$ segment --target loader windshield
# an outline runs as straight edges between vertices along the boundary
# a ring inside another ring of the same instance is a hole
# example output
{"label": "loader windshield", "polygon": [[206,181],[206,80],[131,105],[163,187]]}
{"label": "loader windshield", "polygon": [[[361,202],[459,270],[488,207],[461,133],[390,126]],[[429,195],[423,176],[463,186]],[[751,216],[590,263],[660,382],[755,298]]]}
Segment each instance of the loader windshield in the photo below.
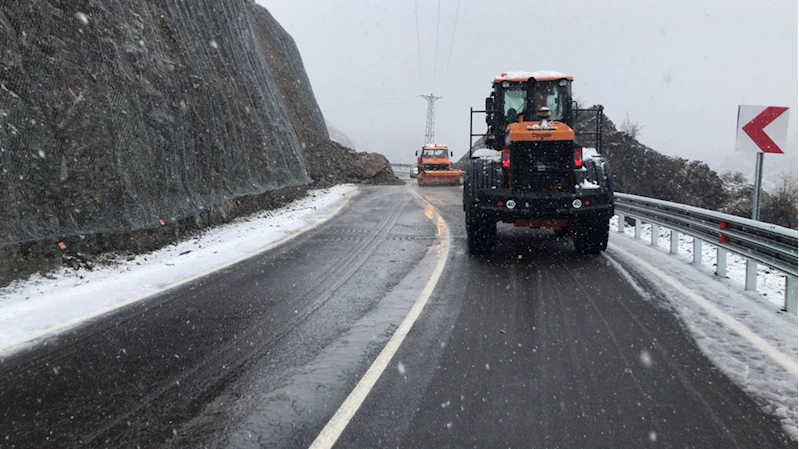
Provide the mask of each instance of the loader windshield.
{"label": "loader windshield", "polygon": [[560,81],[548,81],[536,83],[534,98],[534,111],[538,111],[541,107],[546,107],[550,110],[551,114],[550,120],[562,121],[566,110],[566,105],[568,101],[568,84]]}
{"label": "loader windshield", "polygon": [[527,83],[514,83],[504,88],[501,97],[503,104],[502,112],[507,122],[513,122],[517,121],[518,114],[523,114],[526,121],[537,121],[536,112],[543,107],[547,107],[551,114],[550,120],[564,121],[570,96],[569,82],[565,80],[554,80],[534,83],[534,89],[531,93]]}
{"label": "loader windshield", "polygon": [[517,115],[526,112],[527,100],[527,91],[520,88],[514,89],[509,89],[505,91],[504,100],[504,114],[509,122],[516,121]]}

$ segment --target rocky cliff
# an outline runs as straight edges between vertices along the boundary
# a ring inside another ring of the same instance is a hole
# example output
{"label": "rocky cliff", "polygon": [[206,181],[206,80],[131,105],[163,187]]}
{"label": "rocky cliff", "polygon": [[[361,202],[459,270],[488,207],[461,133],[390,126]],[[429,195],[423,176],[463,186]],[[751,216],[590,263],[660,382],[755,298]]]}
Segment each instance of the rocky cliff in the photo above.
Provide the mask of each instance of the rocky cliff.
{"label": "rocky cliff", "polygon": [[326,123],[313,94],[310,83],[303,66],[300,54],[292,38],[271,15],[267,10],[249,1],[248,4],[252,13],[258,40],[267,57],[282,92],[287,109],[296,134],[299,138],[307,161],[308,174],[320,185],[327,185],[344,182],[394,183],[396,178],[386,158],[379,154],[358,152],[330,139]]}
{"label": "rocky cliff", "polygon": [[79,238],[158,228],[191,220],[199,223],[203,214],[221,209],[224,216],[235,214],[230,205],[249,198],[316,182],[323,185],[345,181],[382,182],[395,180],[385,158],[357,153],[329,140],[324,121],[293,39],[266,10],[249,0],[155,0],[83,1],[27,0],[0,3],[0,197],[0,248],[52,239]]}

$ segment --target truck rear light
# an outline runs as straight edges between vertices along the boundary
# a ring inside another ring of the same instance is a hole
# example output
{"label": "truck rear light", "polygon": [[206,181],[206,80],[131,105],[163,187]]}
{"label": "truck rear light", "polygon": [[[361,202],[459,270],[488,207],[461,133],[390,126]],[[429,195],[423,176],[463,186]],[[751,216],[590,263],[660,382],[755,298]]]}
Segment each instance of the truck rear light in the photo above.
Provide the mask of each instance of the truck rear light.
{"label": "truck rear light", "polygon": [[506,149],[502,151],[502,156],[501,165],[503,169],[509,169],[510,167],[510,150]]}
{"label": "truck rear light", "polygon": [[582,147],[578,147],[574,149],[574,167],[579,168],[583,167],[583,151]]}

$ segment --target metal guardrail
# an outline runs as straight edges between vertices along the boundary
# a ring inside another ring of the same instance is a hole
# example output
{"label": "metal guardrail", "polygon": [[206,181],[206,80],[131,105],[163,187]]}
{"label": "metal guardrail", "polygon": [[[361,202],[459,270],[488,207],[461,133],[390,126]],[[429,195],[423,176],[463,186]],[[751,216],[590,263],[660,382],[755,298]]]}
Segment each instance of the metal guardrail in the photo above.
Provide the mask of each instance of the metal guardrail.
{"label": "metal guardrail", "polygon": [[410,172],[411,166],[412,168],[415,164],[394,163],[390,163],[390,164],[392,168],[395,172]]}
{"label": "metal guardrail", "polygon": [[[652,237],[652,244],[656,244],[659,232],[654,226],[661,226],[689,236],[694,237],[694,264],[701,264],[701,246],[703,241],[718,246],[716,276],[726,276],[726,256],[728,251],[746,258],[745,290],[756,291],[757,285],[757,264],[763,264],[786,274],[786,284],[784,310],[797,315],[797,260],[799,256],[797,245],[799,233],[795,230],[696,207],[633,195],[615,193],[616,202],[615,209],[621,223],[627,217],[635,219],[635,237],[640,239],[640,222],[653,224]],[[678,233],[672,232],[670,252],[677,253]],[[623,226],[619,226],[619,232],[623,232]]]}

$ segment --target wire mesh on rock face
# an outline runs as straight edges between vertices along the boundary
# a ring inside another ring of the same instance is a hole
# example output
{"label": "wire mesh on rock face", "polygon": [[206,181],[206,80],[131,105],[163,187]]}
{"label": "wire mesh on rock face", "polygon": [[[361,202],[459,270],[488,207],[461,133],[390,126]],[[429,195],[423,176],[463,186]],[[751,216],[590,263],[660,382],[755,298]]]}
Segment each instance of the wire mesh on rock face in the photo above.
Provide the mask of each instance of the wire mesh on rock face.
{"label": "wire mesh on rock face", "polygon": [[149,228],[192,215],[236,197],[309,183],[302,147],[287,113],[283,97],[258,39],[246,3],[238,1],[123,0],[116,2],[68,2],[81,7],[57,6],[46,0],[33,0],[5,5],[0,20],[0,37],[5,47],[0,57],[0,245],[57,237]]}

